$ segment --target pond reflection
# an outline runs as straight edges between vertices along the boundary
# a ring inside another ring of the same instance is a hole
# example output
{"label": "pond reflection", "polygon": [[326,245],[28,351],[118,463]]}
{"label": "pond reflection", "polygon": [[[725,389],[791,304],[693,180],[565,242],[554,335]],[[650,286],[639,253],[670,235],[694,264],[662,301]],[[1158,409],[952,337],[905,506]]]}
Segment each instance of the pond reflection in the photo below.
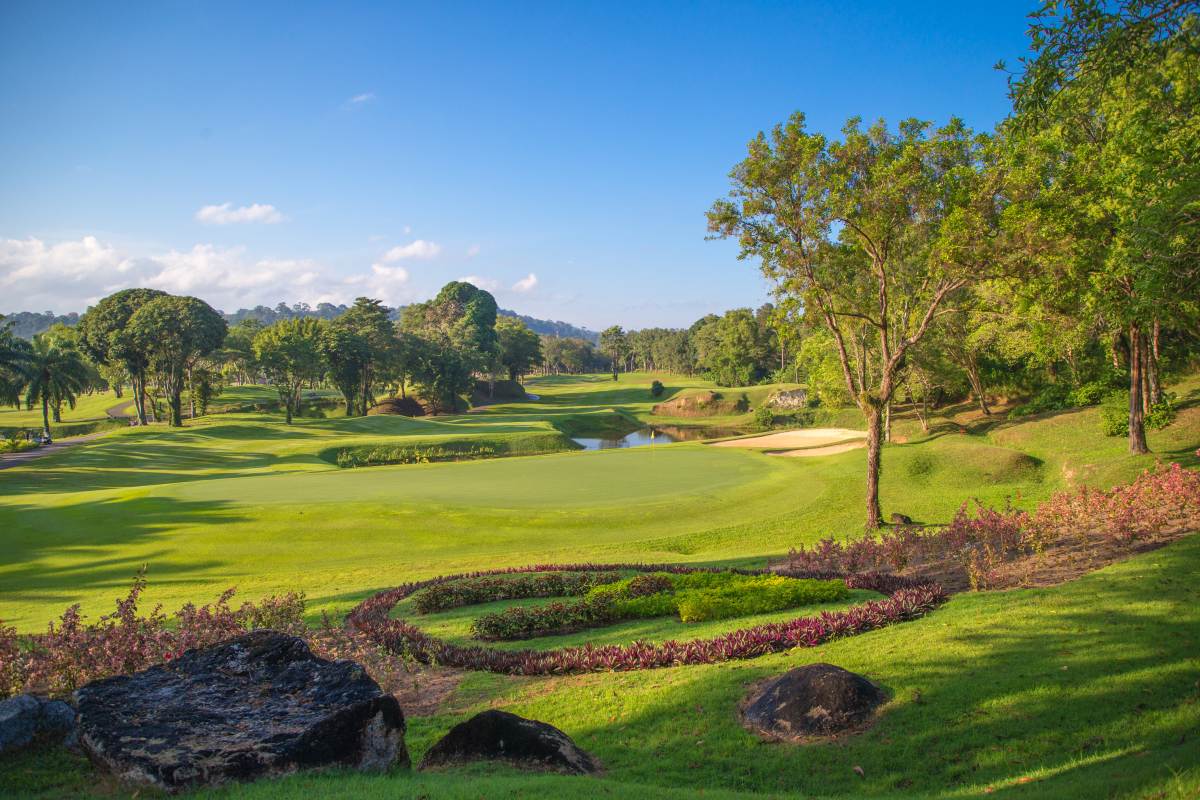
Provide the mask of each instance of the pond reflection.
{"label": "pond reflection", "polygon": [[619,437],[571,437],[586,450],[616,449],[667,444],[680,441],[693,441],[739,435],[745,432],[736,429],[711,427],[669,426],[648,426]]}

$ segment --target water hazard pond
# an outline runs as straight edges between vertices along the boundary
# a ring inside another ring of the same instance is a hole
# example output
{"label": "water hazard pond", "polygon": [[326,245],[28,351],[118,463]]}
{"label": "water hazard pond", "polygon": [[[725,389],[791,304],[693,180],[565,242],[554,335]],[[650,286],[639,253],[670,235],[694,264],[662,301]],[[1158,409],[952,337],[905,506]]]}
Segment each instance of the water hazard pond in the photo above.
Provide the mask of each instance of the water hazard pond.
{"label": "water hazard pond", "polygon": [[648,426],[618,437],[571,437],[574,441],[586,450],[614,449],[667,444],[680,441],[691,441],[740,435],[746,432],[737,429],[708,427]]}

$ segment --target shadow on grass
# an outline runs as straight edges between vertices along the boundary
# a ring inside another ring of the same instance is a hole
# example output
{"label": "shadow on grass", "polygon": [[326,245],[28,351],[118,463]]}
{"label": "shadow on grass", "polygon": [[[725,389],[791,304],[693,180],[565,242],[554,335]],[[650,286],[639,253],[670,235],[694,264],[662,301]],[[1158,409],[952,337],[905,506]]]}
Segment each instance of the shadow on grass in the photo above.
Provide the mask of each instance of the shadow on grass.
{"label": "shadow on grass", "polygon": [[[1196,653],[1200,651],[1200,594],[1191,578],[1200,560],[1200,536],[1059,588],[965,595],[925,618],[807,650],[717,666],[515,681],[480,680],[494,688],[483,702],[556,724],[605,762],[610,779],[633,784],[824,796],[974,796],[983,792],[1016,797],[1076,797],[1143,796],[1171,783],[1173,771],[1200,764],[1200,688],[1196,684]],[[737,726],[734,711],[749,684],[801,664],[825,661],[865,674],[896,693],[876,726],[864,734],[828,744],[799,747],[760,742]],[[443,729],[479,706],[418,724]]]}
{"label": "shadow on grass", "polygon": [[[5,602],[74,603],[84,594],[111,588],[114,599],[128,589],[131,579],[143,565],[149,565],[149,578],[154,586],[189,582],[196,573],[222,566],[220,560],[195,558],[176,548],[149,549],[145,547],[170,537],[178,526],[222,525],[247,519],[224,508],[222,503],[183,501],[159,496],[79,502],[50,508],[16,503],[3,508],[5,563],[0,566],[1,599]],[[136,545],[136,555],[113,555]]]}

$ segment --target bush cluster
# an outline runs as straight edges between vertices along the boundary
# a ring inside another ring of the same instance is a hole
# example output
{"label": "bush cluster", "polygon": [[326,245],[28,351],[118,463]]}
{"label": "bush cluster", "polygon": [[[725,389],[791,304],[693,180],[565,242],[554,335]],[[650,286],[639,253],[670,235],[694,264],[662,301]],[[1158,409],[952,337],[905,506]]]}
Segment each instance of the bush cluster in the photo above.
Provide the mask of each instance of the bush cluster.
{"label": "bush cluster", "polygon": [[775,415],[772,409],[766,405],[760,405],[754,412],[752,422],[752,426],[757,430],[764,431],[769,430],[773,427],[775,419]]}
{"label": "bush cluster", "polygon": [[653,398],[657,398],[662,396],[665,390],[664,385],[658,380],[654,380],[651,385],[650,389],[650,393]]}
{"label": "bush cluster", "polygon": [[1064,383],[1054,383],[1046,385],[1025,403],[1017,406],[1011,410],[1010,416],[1018,417],[1058,410],[1099,405],[1113,389],[1118,387],[1121,376],[1114,374],[1104,379],[1085,382],[1073,388]]}
{"label": "bush cluster", "polygon": [[1105,539],[1122,545],[1161,533],[1200,527],[1200,474],[1173,463],[1144,471],[1134,482],[1105,491],[1083,487],[1075,492],[1058,492],[1029,513],[1006,506],[1000,510],[976,504],[973,512],[965,503],[948,525],[928,532],[912,526],[901,526],[845,543],[829,537],[813,545],[790,549],[787,563],[790,568],[808,570],[867,571],[879,570],[900,571],[913,562],[956,561],[966,572],[973,588],[985,588],[993,582],[993,570],[1004,562],[1038,553],[1055,542]]}
{"label": "bush cluster", "polygon": [[676,574],[657,572],[602,583],[591,588],[582,601],[558,602],[536,607],[513,607],[479,617],[472,623],[472,636],[486,640],[514,640],[569,633],[588,628],[605,626],[623,620],[677,615],[684,623],[701,622],[778,611],[806,604],[839,600],[849,596],[844,581],[802,579],[772,575],[749,575],[727,572],[699,572]]}
{"label": "bush cluster", "polygon": [[93,680],[133,672],[176,658],[188,649],[210,645],[254,629],[269,628],[296,635],[306,634],[303,618],[305,599],[303,593],[290,593],[234,608],[229,604],[236,591],[229,589],[214,603],[198,607],[188,603],[169,618],[157,607],[144,617],[138,614],[138,602],[147,585],[143,575],[138,575],[126,597],[117,601],[115,612],[101,616],[94,622],[86,622],[77,604],[68,608],[57,623],[51,623],[46,634],[20,638],[13,628],[0,625],[0,696],[29,691],[61,696]]}
{"label": "bush cluster", "polygon": [[[396,653],[423,663],[517,675],[552,675],[602,671],[623,671],[747,659],[800,647],[809,647],[922,616],[936,609],[946,598],[946,592],[935,583],[885,574],[838,575],[831,573],[785,572],[786,577],[844,581],[847,588],[872,590],[889,596],[885,599],[864,603],[846,610],[746,628],[711,638],[682,642],[670,641],[659,644],[637,642],[627,645],[569,647],[560,649],[508,651],[484,646],[459,646],[427,634],[404,620],[390,618],[390,610],[402,599],[430,586],[467,577],[524,572],[565,571],[612,571],[664,572],[674,575],[712,571],[675,565],[618,564],[573,564],[569,565],[543,565],[443,577],[403,585],[368,598],[349,615],[347,623],[374,642]],[[734,571],[735,574],[768,574],[763,571]]]}
{"label": "bush cluster", "polygon": [[337,465],[342,468],[385,465],[410,464],[465,460],[496,457],[496,448],[486,445],[469,444],[461,445],[456,443],[443,445],[402,445],[380,446],[367,449],[341,450],[337,456]]}
{"label": "bush cluster", "polygon": [[38,442],[27,440],[23,438],[12,437],[7,439],[0,439],[0,453],[16,453],[23,452],[34,449],[38,447]]}
{"label": "bush cluster", "polygon": [[[1101,429],[1106,436],[1127,436],[1129,431],[1128,423],[1129,407],[1129,392],[1119,391],[1108,394],[1101,406]],[[1178,413],[1174,401],[1174,396],[1168,393],[1157,403],[1153,404],[1145,415],[1144,424],[1147,429],[1158,430],[1166,427],[1174,421]]]}
{"label": "bush cluster", "polygon": [[515,599],[575,596],[582,596],[597,585],[619,580],[619,575],[603,572],[550,572],[512,575],[497,575],[463,579],[434,585],[417,593],[414,599],[414,609],[421,614],[433,613],[469,605]]}
{"label": "bush cluster", "polygon": [[343,468],[388,465],[427,463],[549,453],[572,449],[577,446],[558,431],[484,439],[466,439],[450,440],[437,443],[421,443],[397,445],[370,445],[324,452],[321,456]]}
{"label": "bush cluster", "polygon": [[611,624],[617,620],[612,603],[602,598],[571,602],[555,602],[542,606],[514,606],[503,611],[483,615],[474,620],[471,627],[472,637],[483,640],[519,640],[548,635],[558,635]]}

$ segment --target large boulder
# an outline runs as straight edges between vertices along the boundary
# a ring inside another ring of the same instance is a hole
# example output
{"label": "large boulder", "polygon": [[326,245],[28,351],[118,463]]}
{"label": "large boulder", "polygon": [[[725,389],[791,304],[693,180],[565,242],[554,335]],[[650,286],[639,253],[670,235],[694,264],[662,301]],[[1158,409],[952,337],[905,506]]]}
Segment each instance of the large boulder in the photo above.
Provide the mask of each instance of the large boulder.
{"label": "large boulder", "polygon": [[61,742],[73,731],[75,724],[75,710],[63,701],[46,699],[27,694],[23,694],[0,701],[0,754],[27,746],[36,740]]}
{"label": "large boulder", "polygon": [[129,675],[94,682],[76,690],[79,744],[92,760],[126,782],[174,791],[189,787],[291,772],[297,769],[337,764],[375,771],[410,763],[404,742],[405,722],[400,706],[353,661],[330,661],[314,656],[302,639],[263,629],[211,647],[188,651],[172,662]]}
{"label": "large boulder", "polygon": [[798,739],[829,736],[862,728],[870,721],[877,707],[887,699],[885,693],[867,678],[830,664],[818,663],[794,669],[760,686],[751,695],[742,712],[744,723],[753,731],[769,738],[780,739]]}
{"label": "large boulder", "polygon": [[777,390],[768,397],[766,405],[771,408],[789,410],[806,408],[808,402],[807,389],[798,388],[787,390]]}
{"label": "large boulder", "polygon": [[499,760],[519,767],[577,774],[589,774],[599,771],[599,766],[595,759],[576,745],[566,734],[551,725],[498,710],[488,710],[454,727],[426,753],[420,764],[420,769],[481,760]]}

